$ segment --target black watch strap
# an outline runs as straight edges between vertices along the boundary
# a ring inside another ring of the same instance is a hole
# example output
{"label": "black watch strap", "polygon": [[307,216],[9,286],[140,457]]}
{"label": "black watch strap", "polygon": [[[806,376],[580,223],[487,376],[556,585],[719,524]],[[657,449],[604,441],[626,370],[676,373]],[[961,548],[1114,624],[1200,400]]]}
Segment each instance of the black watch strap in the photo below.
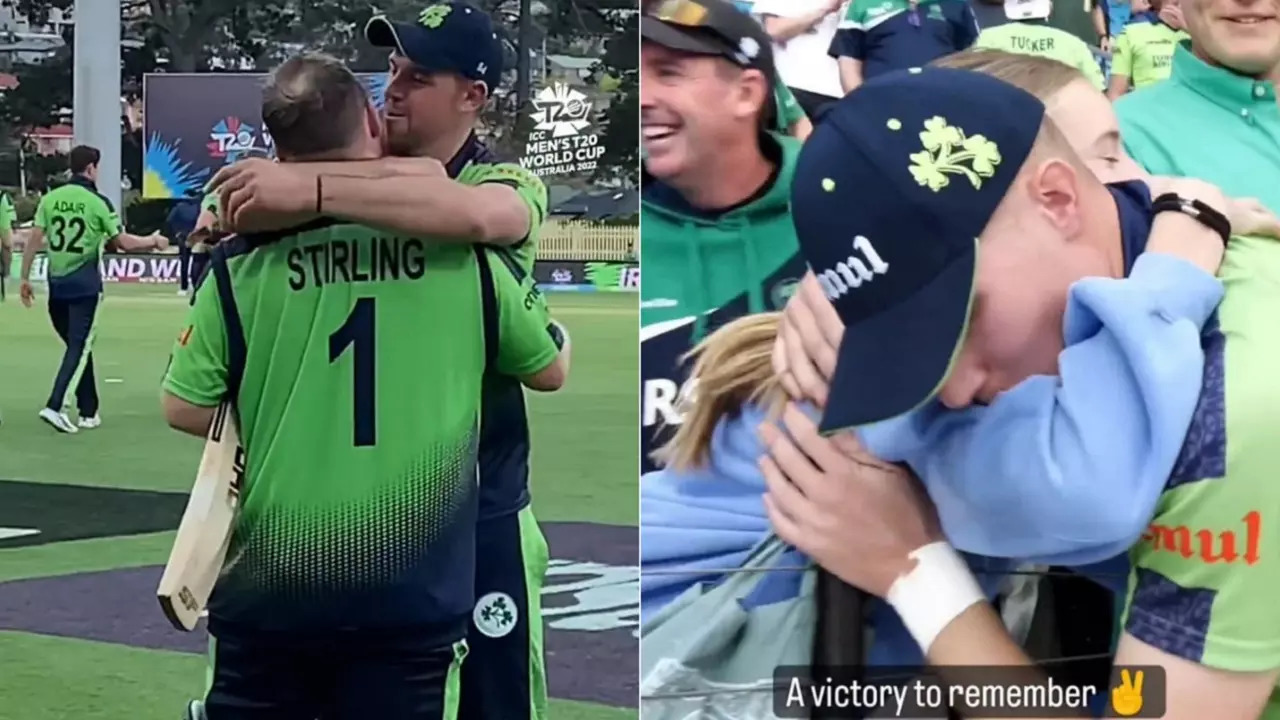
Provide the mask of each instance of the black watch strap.
{"label": "black watch strap", "polygon": [[1228,243],[1231,233],[1231,225],[1227,217],[1217,210],[1199,200],[1185,198],[1175,193],[1165,193],[1153,199],[1152,208],[1152,214],[1171,211],[1183,213],[1197,220],[1203,225],[1217,233],[1222,239],[1224,246]]}

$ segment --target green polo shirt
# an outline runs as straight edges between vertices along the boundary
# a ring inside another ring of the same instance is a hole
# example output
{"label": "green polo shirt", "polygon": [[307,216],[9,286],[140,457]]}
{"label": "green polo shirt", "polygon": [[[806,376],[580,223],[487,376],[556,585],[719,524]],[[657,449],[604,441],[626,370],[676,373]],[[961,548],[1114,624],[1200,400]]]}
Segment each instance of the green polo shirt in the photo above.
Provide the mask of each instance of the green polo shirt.
{"label": "green polo shirt", "polygon": [[1199,178],[1217,185],[1230,197],[1255,197],[1280,214],[1280,110],[1277,106],[1275,87],[1269,82],[1237,75],[1227,70],[1207,65],[1192,54],[1188,42],[1183,42],[1175,49],[1170,79],[1128,94],[1115,103],[1125,147],[1132,157],[1153,174]]}

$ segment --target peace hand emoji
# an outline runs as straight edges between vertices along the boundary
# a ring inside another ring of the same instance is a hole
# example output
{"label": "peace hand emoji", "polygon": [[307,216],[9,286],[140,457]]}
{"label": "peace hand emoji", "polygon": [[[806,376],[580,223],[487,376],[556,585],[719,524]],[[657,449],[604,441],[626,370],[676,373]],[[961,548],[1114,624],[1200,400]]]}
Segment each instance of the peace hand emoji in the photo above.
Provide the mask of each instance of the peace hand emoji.
{"label": "peace hand emoji", "polygon": [[1115,714],[1121,717],[1132,717],[1142,710],[1143,703],[1142,691],[1144,679],[1144,671],[1138,670],[1131,675],[1129,669],[1121,670],[1121,684],[1112,690],[1112,707]]}

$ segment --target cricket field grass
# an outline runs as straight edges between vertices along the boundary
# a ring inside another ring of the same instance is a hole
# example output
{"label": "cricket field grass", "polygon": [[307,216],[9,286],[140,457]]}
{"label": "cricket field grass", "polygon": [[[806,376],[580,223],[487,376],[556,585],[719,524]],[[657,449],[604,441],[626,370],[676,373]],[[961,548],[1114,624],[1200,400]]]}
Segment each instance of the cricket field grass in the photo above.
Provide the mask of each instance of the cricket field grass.
{"label": "cricket field grass", "polygon": [[[201,441],[170,431],[159,414],[158,385],[187,306],[172,285],[109,285],[100,313],[94,352],[104,425],[75,435],[59,435],[38,419],[62,351],[41,302],[28,311],[17,301],[15,287],[0,308],[0,611],[0,720],[178,720],[186,699],[202,696],[205,680],[205,634],[174,632],[162,616],[154,592],[199,461]],[[548,293],[554,316],[569,328],[574,346],[572,379],[563,392],[530,396],[534,508],[550,544],[552,564],[543,595],[552,720],[636,719],[638,595],[637,545],[637,421],[634,381],[638,374],[636,294]]]}

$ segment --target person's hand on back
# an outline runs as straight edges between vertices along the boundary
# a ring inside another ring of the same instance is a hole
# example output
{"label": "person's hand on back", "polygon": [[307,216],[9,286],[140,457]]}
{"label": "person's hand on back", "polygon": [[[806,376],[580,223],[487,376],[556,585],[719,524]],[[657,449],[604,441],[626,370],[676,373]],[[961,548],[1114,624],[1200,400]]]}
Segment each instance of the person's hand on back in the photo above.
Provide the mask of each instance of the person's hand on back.
{"label": "person's hand on back", "polygon": [[828,391],[828,382],[836,366],[837,353],[844,330],[843,324],[834,308],[827,299],[817,278],[810,271],[804,277],[784,310],[773,352],[773,367],[785,390],[794,400],[811,402],[820,407],[825,407]]}
{"label": "person's hand on back", "polygon": [[1257,198],[1242,198],[1240,199],[1229,199],[1229,208],[1227,214],[1231,224],[1233,235],[1246,235],[1270,237],[1280,239],[1280,219]]}

